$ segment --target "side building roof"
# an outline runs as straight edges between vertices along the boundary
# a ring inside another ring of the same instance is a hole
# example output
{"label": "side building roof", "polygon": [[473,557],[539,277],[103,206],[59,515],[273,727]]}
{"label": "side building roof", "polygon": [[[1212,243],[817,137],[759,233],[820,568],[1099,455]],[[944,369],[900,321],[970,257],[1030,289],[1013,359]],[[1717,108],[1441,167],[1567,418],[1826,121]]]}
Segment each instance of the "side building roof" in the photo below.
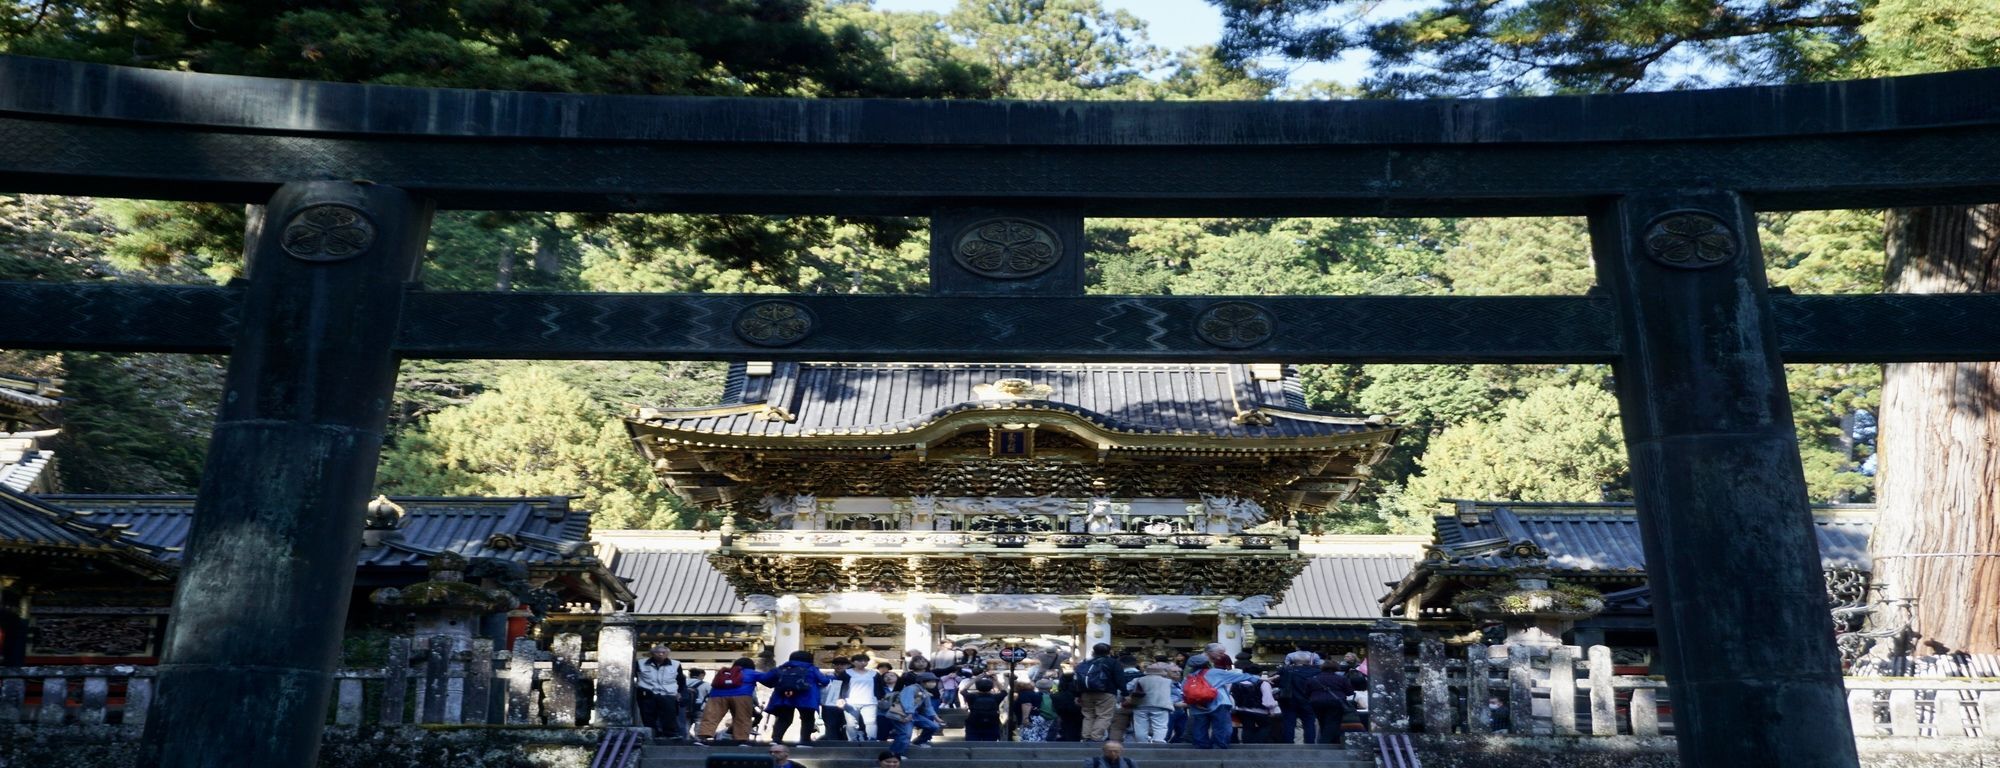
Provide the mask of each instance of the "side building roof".
{"label": "side building roof", "polygon": [[[1433,541],[1415,567],[1380,602],[1381,610],[1390,610],[1443,579],[1496,576],[1511,569],[1532,568],[1548,571],[1553,576],[1571,578],[1621,576],[1630,581],[1644,581],[1646,562],[1636,510],[1631,503],[1494,503],[1458,502],[1454,514],[1435,516]],[[1816,507],[1813,522],[1824,569],[1868,570],[1867,542],[1875,519],[1872,506],[1835,505]]]}

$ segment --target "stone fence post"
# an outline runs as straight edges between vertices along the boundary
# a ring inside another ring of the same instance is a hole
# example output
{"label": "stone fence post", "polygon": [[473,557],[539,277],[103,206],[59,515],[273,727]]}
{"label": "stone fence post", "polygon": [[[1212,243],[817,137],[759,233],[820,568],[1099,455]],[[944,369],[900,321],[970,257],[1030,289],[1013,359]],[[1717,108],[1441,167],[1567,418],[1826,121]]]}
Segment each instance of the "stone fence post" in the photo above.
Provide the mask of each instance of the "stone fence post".
{"label": "stone fence post", "polygon": [[628,613],[619,612],[605,616],[600,626],[597,643],[597,673],[594,692],[594,712],[591,725],[603,727],[625,727],[633,724],[633,672],[635,661],[635,635],[632,619]]}
{"label": "stone fence post", "polygon": [[1403,636],[1399,630],[1371,632],[1369,642],[1369,685],[1368,698],[1371,727],[1375,733],[1403,733],[1409,731],[1405,666],[1405,652]]}

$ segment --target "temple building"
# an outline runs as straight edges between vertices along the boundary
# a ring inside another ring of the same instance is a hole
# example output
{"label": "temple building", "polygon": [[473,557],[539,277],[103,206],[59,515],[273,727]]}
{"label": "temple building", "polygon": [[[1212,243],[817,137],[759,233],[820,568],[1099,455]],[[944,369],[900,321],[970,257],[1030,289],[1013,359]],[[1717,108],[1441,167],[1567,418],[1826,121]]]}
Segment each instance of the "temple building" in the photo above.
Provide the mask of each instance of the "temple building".
{"label": "temple building", "polygon": [[[1376,618],[1368,603],[1407,570],[1415,546],[1369,545],[1352,554],[1375,567],[1320,567],[1302,542],[1301,523],[1347,495],[1393,444],[1399,429],[1380,418],[1358,418],[1308,410],[1294,367],[1274,364],[959,364],[747,362],[731,365],[721,404],[702,408],[643,411],[628,422],[640,448],[678,495],[724,516],[712,551],[637,537],[604,539],[614,570],[638,583],[641,570],[664,571],[670,561],[694,580],[690,559],[703,558],[732,590],[734,604],[686,605],[690,613],[650,614],[673,606],[646,606],[648,587],[638,586],[641,622],[694,622],[718,614],[747,628],[748,617],[765,617],[771,650],[930,650],[947,637],[963,644],[1086,647],[1101,642],[1130,648],[1186,649],[1214,640],[1237,652],[1256,648],[1253,625],[1287,628],[1287,596],[1309,571],[1317,612],[1345,611],[1361,626]],[[1295,626],[1329,618],[1292,613],[1291,639],[1324,630]]]}
{"label": "temple building", "polygon": [[[1622,675],[1666,673],[1653,665],[1658,643],[1638,516],[1631,503],[1498,503],[1459,501],[1451,513],[1433,517],[1434,533],[1420,560],[1401,574],[1392,588],[1379,595],[1381,612],[1447,642],[1606,645]],[[1823,505],[1814,508],[1815,531],[1828,595],[1845,663],[1851,664],[1865,647],[1859,634],[1866,611],[1870,566],[1867,551],[1876,511],[1869,505]]]}

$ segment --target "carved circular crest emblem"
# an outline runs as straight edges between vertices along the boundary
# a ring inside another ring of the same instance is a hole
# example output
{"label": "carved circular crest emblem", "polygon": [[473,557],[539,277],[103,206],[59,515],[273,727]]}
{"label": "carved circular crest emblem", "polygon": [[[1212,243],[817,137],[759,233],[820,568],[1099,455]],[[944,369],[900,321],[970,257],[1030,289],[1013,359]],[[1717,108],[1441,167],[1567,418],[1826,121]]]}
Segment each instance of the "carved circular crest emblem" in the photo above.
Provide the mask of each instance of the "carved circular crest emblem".
{"label": "carved circular crest emblem", "polygon": [[345,205],[321,204],[308,207],[295,214],[286,225],[281,235],[281,247],[286,253],[301,260],[317,262],[332,262],[345,260],[360,254],[372,244],[376,234],[375,226],[361,211]]}
{"label": "carved circular crest emblem", "polygon": [[801,340],[813,330],[814,318],[806,307],[796,302],[781,300],[768,300],[754,303],[746,307],[738,314],[733,328],[739,337],[752,344],[771,347],[788,346]]}
{"label": "carved circular crest emblem", "polygon": [[1657,217],[1646,229],[1644,244],[1648,255],[1657,262],[1671,267],[1697,269],[1721,265],[1737,257],[1739,247],[1738,239],[1727,223],[1710,214],[1697,211],[1675,211]]}
{"label": "carved circular crest emblem", "polygon": [[1061,257],[1062,243],[1053,230],[1039,223],[1024,219],[1009,218],[982,221],[962,229],[953,245],[952,255],[961,266],[982,276],[999,279],[1023,279],[1039,274],[1053,267]]}
{"label": "carved circular crest emblem", "polygon": [[1200,313],[1196,320],[1196,334],[1204,341],[1214,346],[1232,349],[1249,348],[1268,341],[1275,333],[1275,319],[1269,311],[1258,305],[1246,302],[1223,302],[1211,306]]}

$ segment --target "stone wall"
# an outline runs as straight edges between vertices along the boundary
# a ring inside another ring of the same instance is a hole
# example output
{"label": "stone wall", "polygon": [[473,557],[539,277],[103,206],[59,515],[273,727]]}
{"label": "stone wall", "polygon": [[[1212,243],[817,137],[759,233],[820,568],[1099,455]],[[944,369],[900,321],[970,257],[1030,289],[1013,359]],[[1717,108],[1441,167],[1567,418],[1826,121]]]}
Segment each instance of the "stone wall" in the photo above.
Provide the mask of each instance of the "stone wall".
{"label": "stone wall", "polygon": [[[1497,735],[1484,736],[1462,735],[1444,736],[1410,735],[1424,768],[1679,768],[1673,737],[1532,737]],[[2000,768],[2000,742],[1982,739],[1863,739],[1858,742],[1862,768]]]}
{"label": "stone wall", "polygon": [[[320,753],[318,768],[588,768],[601,729],[567,729],[508,726],[402,726],[398,727],[327,728]],[[0,768],[135,768],[138,729],[115,726],[45,728],[10,726],[0,732]]]}

